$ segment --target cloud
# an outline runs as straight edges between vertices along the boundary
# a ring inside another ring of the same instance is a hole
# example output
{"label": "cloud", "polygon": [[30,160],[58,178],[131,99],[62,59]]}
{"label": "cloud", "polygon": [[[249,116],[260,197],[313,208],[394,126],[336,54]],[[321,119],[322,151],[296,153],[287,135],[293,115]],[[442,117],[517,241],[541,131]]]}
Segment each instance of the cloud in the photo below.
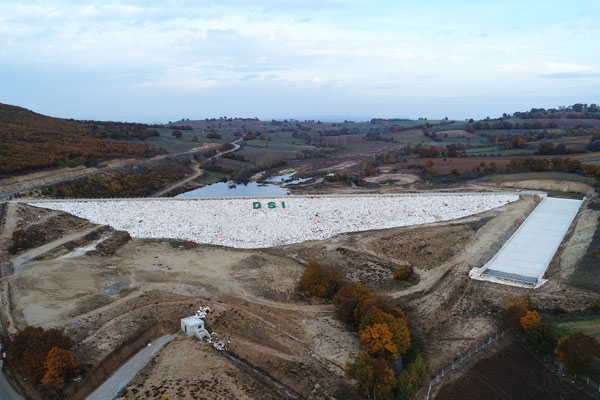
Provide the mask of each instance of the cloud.
{"label": "cloud", "polygon": [[552,73],[544,74],[539,75],[544,78],[563,79],[571,79],[592,78],[596,78],[600,77],[600,73],[594,72],[560,72],[556,73]]}

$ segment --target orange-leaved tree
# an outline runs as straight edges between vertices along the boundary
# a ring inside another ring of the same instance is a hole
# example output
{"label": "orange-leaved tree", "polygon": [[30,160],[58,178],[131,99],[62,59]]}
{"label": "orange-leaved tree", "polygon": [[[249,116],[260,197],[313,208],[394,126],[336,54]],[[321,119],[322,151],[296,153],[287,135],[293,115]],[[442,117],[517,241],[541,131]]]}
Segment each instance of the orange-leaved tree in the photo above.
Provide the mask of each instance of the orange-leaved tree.
{"label": "orange-leaved tree", "polygon": [[390,332],[392,333],[392,341],[396,348],[399,354],[404,354],[409,349],[411,342],[410,332],[408,328],[406,320],[403,315],[399,317],[382,311],[377,307],[371,307],[366,313],[364,317],[361,319],[359,327],[360,331],[364,330],[367,326],[372,326],[376,324],[385,324]]}
{"label": "orange-leaved tree", "polygon": [[58,348],[60,347],[53,347],[48,354],[44,363],[45,372],[41,382],[42,384],[46,385],[55,390],[59,390],[63,388],[65,384],[65,379],[76,373],[78,366],[78,364],[69,350]]}
{"label": "orange-leaved tree", "polygon": [[542,317],[535,310],[531,311],[528,310],[524,316],[520,318],[520,325],[525,333],[528,334],[532,329],[536,327],[541,323]]}
{"label": "orange-leaved tree", "polygon": [[370,354],[382,356],[391,356],[392,358],[396,358],[398,354],[398,349],[393,340],[393,334],[386,323],[377,323],[371,326],[368,326],[359,332],[359,335],[363,350]]}

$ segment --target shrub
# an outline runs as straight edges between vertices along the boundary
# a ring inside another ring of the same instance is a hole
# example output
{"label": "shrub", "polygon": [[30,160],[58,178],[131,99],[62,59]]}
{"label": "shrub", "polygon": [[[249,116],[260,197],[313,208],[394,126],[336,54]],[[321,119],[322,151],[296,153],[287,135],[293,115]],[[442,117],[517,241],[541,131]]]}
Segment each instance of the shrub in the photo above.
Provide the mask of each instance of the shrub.
{"label": "shrub", "polygon": [[320,264],[315,259],[308,259],[307,266],[301,279],[302,287],[310,293],[318,297],[329,297],[333,294],[336,287],[339,282],[344,276],[343,272],[334,267]]}
{"label": "shrub", "polygon": [[589,255],[592,259],[596,259],[598,257],[599,251],[597,250],[592,250]]}
{"label": "shrub", "polygon": [[404,281],[409,279],[413,272],[414,271],[412,266],[405,266],[399,265],[401,266],[397,266],[394,272],[394,276],[396,279]]}

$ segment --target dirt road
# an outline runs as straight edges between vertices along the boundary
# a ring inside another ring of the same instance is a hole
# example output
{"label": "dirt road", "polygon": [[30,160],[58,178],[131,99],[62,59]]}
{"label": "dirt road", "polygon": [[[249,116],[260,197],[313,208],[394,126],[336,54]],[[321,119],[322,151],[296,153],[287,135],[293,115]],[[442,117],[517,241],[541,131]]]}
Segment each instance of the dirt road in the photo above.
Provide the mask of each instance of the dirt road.
{"label": "dirt road", "polygon": [[[201,169],[199,164],[195,164],[193,168],[194,168],[195,172],[190,176],[183,179],[153,194],[151,197],[159,197],[163,196],[167,193],[190,182],[203,175],[204,171]],[[234,148],[223,152],[219,152],[205,161],[208,161],[214,158],[216,158],[228,153],[233,152],[239,149],[241,147],[237,144],[240,143],[242,139],[239,139],[230,143],[234,144]]]}

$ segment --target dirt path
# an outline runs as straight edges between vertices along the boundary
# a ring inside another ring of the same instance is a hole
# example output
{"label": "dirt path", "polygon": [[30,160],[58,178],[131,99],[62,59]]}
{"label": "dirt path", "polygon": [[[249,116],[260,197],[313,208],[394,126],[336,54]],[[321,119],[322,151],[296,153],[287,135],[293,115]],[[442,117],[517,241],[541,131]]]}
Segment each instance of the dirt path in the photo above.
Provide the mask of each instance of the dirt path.
{"label": "dirt path", "polygon": [[102,226],[93,226],[93,227],[62,237],[56,240],[39,247],[26,251],[12,260],[15,269],[15,273],[19,273],[18,268],[29,261],[36,257],[45,253],[61,245],[70,241],[76,240],[86,235],[99,229]]}
{"label": "dirt path", "polygon": [[191,181],[203,175],[204,174],[204,170],[200,168],[200,164],[195,164],[193,167],[195,172],[190,176],[179,181],[153,194],[151,197],[162,197],[167,193],[177,188],[182,186]]}
{"label": "dirt path", "polygon": [[535,207],[537,203],[533,196],[529,196],[517,202],[507,205],[504,212],[498,212],[497,216],[479,230],[473,239],[465,246],[464,250],[438,268],[430,271],[426,271],[417,285],[391,293],[390,295],[396,298],[421,291],[427,290],[431,288],[453,267],[460,264],[465,264],[473,266],[485,256],[485,253],[501,240],[503,235],[507,232],[517,223],[525,218]]}
{"label": "dirt path", "polygon": [[17,204],[13,202],[7,202],[6,211],[3,228],[0,235],[0,239],[10,240],[13,232],[17,225]]}

